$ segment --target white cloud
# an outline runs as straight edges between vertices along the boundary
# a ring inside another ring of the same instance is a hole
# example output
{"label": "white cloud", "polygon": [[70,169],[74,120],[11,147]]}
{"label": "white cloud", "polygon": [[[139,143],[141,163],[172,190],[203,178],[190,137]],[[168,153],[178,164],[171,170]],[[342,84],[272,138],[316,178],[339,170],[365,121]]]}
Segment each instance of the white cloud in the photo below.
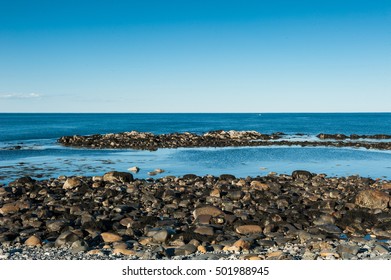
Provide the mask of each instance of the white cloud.
{"label": "white cloud", "polygon": [[5,94],[0,94],[0,99],[35,99],[40,98],[44,95],[37,93],[30,93],[26,94],[20,93],[3,93]]}

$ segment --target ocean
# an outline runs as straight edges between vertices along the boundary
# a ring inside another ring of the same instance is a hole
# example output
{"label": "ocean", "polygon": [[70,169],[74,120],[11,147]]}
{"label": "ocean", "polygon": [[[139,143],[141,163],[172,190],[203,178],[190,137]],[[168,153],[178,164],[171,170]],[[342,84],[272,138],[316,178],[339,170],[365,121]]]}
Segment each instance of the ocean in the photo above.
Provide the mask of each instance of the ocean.
{"label": "ocean", "polygon": [[[241,177],[265,175],[271,172],[290,174],[293,170],[304,169],[316,173],[323,173],[329,176],[344,176],[357,175],[374,178],[391,178],[391,151],[383,151],[349,148],[309,147],[265,147],[193,148],[161,149],[157,151],[139,151],[126,149],[116,150],[106,149],[100,150],[63,147],[56,142],[58,138],[65,135],[82,135],[130,131],[134,130],[159,134],[163,133],[184,132],[202,133],[213,130],[253,130],[264,133],[284,132],[287,139],[297,139],[296,135],[300,134],[300,140],[315,140],[318,133],[367,134],[391,134],[391,113],[258,113],[236,114],[87,114],[10,114],[2,113],[0,117],[0,185],[22,176],[45,179],[62,175],[101,175],[111,170],[124,171],[133,166],[138,166],[140,171],[135,177],[144,178],[149,177],[148,172],[158,168],[166,170],[160,176],[172,175],[179,176],[189,173],[200,175],[218,175],[226,173]],[[22,148],[15,149],[16,145]]]}

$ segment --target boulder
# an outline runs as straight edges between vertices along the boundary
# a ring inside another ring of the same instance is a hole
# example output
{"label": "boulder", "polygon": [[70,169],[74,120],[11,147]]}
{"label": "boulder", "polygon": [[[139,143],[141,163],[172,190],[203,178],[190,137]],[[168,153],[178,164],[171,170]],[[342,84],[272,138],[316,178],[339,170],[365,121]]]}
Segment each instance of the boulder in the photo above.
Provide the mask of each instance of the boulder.
{"label": "boulder", "polygon": [[390,195],[384,192],[377,190],[364,190],[360,192],[356,196],[355,200],[355,204],[361,207],[373,209],[386,209],[390,200]]}

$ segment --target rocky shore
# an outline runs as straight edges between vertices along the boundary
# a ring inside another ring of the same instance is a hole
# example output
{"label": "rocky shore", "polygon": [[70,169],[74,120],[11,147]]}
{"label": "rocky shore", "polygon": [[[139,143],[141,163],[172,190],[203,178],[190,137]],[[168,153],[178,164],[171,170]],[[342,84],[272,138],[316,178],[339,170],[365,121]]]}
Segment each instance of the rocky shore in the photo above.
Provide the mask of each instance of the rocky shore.
{"label": "rocky shore", "polygon": [[289,175],[270,174],[262,177],[237,178],[228,174],[201,177],[191,174],[180,177],[169,176],[158,179],[135,179],[131,173],[113,171],[100,176],[90,177],[76,176],[37,181],[25,176],[0,188],[0,259],[255,259],[391,259],[391,182],[354,176],[348,177],[332,177],[298,170]]}
{"label": "rocky shore", "polygon": [[[254,131],[234,131],[212,131],[200,135],[192,133],[176,133],[156,135],[151,133],[133,131],[129,132],[105,134],[98,134],[86,136],[81,136],[77,135],[71,136],[64,136],[57,140],[59,143],[66,146],[95,148],[99,149],[106,148],[120,149],[127,148],[142,150],[156,150],[160,148],[202,147],[213,147],[276,146],[289,146],[338,147],[347,147],[386,150],[391,150],[391,142],[375,142],[363,141],[368,139],[377,140],[391,139],[391,136],[382,134],[376,135],[352,135],[348,136],[343,134],[318,134],[319,141],[297,141],[283,139],[284,133],[264,134]],[[350,141],[343,141],[348,139]]]}

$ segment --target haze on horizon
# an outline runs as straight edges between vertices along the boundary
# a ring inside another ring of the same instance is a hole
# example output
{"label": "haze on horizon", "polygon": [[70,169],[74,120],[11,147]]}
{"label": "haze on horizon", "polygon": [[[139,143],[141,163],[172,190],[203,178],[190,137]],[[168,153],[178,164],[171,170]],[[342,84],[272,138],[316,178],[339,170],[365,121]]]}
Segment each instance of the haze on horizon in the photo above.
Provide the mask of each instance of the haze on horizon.
{"label": "haze on horizon", "polygon": [[301,1],[278,0],[274,1],[237,0],[195,1],[122,1],[97,0],[93,1],[59,0],[60,1],[3,1],[0,5],[0,112],[385,112],[390,112],[391,92],[391,0],[368,1],[359,0]]}

